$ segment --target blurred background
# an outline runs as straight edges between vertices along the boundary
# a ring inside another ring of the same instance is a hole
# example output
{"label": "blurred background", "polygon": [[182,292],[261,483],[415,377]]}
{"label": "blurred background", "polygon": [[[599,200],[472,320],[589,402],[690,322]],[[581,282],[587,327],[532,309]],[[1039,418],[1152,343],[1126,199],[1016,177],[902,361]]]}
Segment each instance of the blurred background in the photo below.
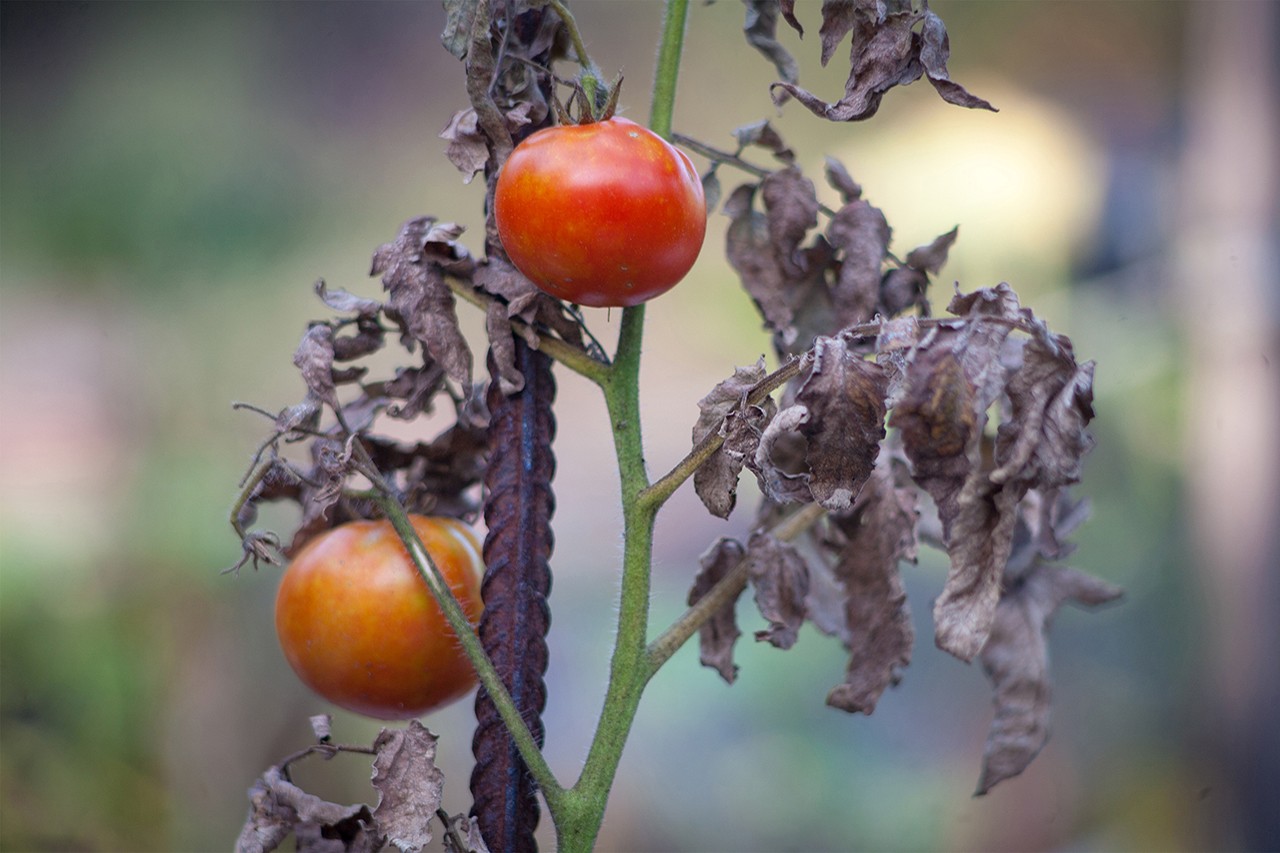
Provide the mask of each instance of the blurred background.
{"label": "blurred background", "polygon": [[[767,97],[774,70],[743,41],[741,4],[692,5],[675,120],[677,131],[729,148],[731,128],[770,117],[813,176],[827,153],[839,157],[889,219],[899,255],[958,224],[960,237],[937,284],[940,305],[956,280],[967,290],[1005,280],[1087,359],[1097,359],[1095,448],[1080,491],[1095,507],[1071,563],[1127,588],[1124,602],[1096,613],[1065,609],[1052,628],[1054,737],[1030,770],[981,799],[971,798],[992,708],[984,676],[932,647],[931,602],[942,588],[946,560],[931,552],[905,571],[919,638],[912,667],[869,718],[845,716],[822,703],[845,666],[839,644],[808,629],[787,654],[749,642],[755,624],[744,604],[739,681],[729,688],[686,647],[652,683],[625,755],[600,841],[600,850],[1152,850],[1280,848],[1273,798],[1280,787],[1280,600],[1277,196],[1280,6],[1266,2],[935,2],[951,33],[952,77],[1002,110],[976,113],[945,105],[925,82],[891,92],[871,122],[828,126],[793,103],[776,112]],[[329,315],[311,293],[315,279],[376,297],[368,258],[409,217],[426,213],[469,226],[463,242],[480,247],[482,187],[462,184],[437,135],[464,102],[462,67],[438,43],[444,13],[436,4],[6,3],[0,5],[0,818],[3,850],[218,850],[230,848],[246,812],[245,790],[267,766],[312,740],[306,716],[333,709],[304,692],[279,654],[270,617],[278,569],[221,574],[239,555],[226,513],[266,424],[230,407],[238,399],[276,410],[303,395],[290,358],[308,319]],[[616,482],[603,407],[587,383],[562,373],[547,752],[558,774],[576,776],[603,693],[617,588]],[[704,253],[688,282],[650,307],[644,386],[648,458],[659,473],[686,452],[699,396],[770,347],[721,252],[725,218],[715,214]],[[643,121],[662,7],[656,2],[583,0],[574,5],[596,62],[624,74],[623,112]],[[685,488],[659,520],[653,624],[678,615],[700,554],[716,536],[745,534],[753,501],[749,476],[731,521],[712,520]],[[470,701],[425,719],[441,737],[446,809],[469,808]],[[819,67],[817,0],[797,2],[806,37],[779,36],[801,62],[801,84],[834,101],[843,89],[841,58]],[[336,801],[368,799],[368,763],[346,757],[298,769],[303,786]],[[368,743],[379,726],[336,711],[335,738]],[[611,341],[620,314],[591,311],[592,329]]]}

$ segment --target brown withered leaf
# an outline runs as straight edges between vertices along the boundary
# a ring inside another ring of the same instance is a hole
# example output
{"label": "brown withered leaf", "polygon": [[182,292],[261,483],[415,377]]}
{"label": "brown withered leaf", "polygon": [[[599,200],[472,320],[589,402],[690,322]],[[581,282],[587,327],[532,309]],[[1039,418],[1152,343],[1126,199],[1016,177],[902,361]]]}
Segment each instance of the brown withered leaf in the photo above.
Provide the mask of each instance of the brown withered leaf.
{"label": "brown withered leaf", "polygon": [[929,244],[916,248],[909,253],[903,265],[887,271],[881,284],[879,311],[883,314],[892,317],[918,306],[925,317],[930,313],[930,306],[927,296],[931,273],[936,274],[945,262],[948,252],[958,233],[958,228],[954,228],[949,232],[940,236]]}
{"label": "brown withered leaf", "polygon": [[832,570],[837,592],[833,601],[817,602],[810,598],[810,618],[822,630],[839,638],[850,652],[845,681],[828,692],[827,704],[849,712],[871,714],[884,690],[898,683],[903,668],[910,664],[914,635],[906,594],[899,571],[899,561],[916,559],[916,491],[908,485],[904,466],[882,453],[873,473],[849,511],[829,515],[831,529],[823,544],[837,556]]}
{"label": "brown withered leaf", "polygon": [[[733,684],[739,669],[733,661],[733,649],[741,633],[736,620],[735,600],[719,610],[699,628],[700,663],[715,669],[727,683]],[[700,558],[700,569],[688,594],[687,602],[691,607],[704,597],[716,583],[744,560],[745,548],[736,540],[720,537]]]}
{"label": "brown withered leaf", "polygon": [[328,802],[304,791],[289,781],[280,767],[272,766],[249,788],[250,810],[236,843],[236,853],[271,853],[293,833],[296,837],[297,850],[310,853],[371,853],[381,846],[376,823],[365,804],[343,805]]}
{"label": "brown withered leaf", "polygon": [[[478,173],[484,170],[490,156],[488,139],[479,126],[478,114],[473,107],[457,112],[452,116],[449,123],[438,136],[449,143],[446,149],[446,157],[464,176],[464,183],[470,183]],[[503,113],[508,130],[513,132],[531,122],[530,114],[534,107],[533,102],[521,101],[513,108]]]}
{"label": "brown withered leaf", "polygon": [[989,102],[972,94],[950,79],[947,66],[950,54],[949,38],[942,20],[926,7],[922,10],[923,22],[920,34],[918,52],[927,78],[941,97],[949,103],[968,108],[978,108],[997,111]]}
{"label": "brown withered leaf", "polygon": [[293,361],[298,368],[307,387],[309,395],[326,404],[336,411],[339,407],[336,392],[333,366],[334,354],[332,328],[326,323],[317,322],[310,324],[294,354]]}
{"label": "brown withered leaf", "polygon": [[324,280],[320,279],[315,283],[314,288],[317,295],[329,308],[345,313],[353,313],[363,316],[374,316],[381,310],[382,305],[379,301],[357,296],[342,289],[330,290]]}
{"label": "brown withered leaf", "polygon": [[825,160],[824,173],[828,184],[840,194],[843,203],[847,204],[861,198],[863,188],[852,177],[842,162],[828,155]]}
{"label": "brown withered leaf", "polygon": [[881,271],[891,236],[891,230],[882,211],[863,200],[852,200],[839,209],[828,225],[826,232],[828,242],[840,253],[841,259],[832,294],[838,324],[846,326],[870,321],[880,301]]}
{"label": "brown withered leaf", "polygon": [[800,427],[809,417],[808,408],[802,405],[792,405],[777,412],[761,434],[754,456],[746,460],[746,465],[755,475],[762,491],[769,500],[779,504],[795,502],[808,503],[814,499],[809,486],[809,475],[805,458],[806,443],[800,432]]}
{"label": "brown withered leaf", "polygon": [[789,165],[795,164],[795,153],[783,140],[771,123],[767,119],[742,126],[734,129],[733,134],[741,150],[753,146],[763,148],[771,152],[775,158]]}
{"label": "brown withered leaf", "polygon": [[437,737],[415,720],[411,720],[404,729],[383,729],[373,744],[376,754],[373,764],[372,784],[379,793],[379,801],[372,812],[386,840],[403,853],[419,853],[431,840],[431,823],[440,807],[444,777],[435,764]]}
{"label": "brown withered leaf", "polygon": [[761,183],[760,192],[765,211],[769,239],[775,255],[789,279],[803,278],[808,272],[805,257],[799,250],[809,230],[816,226],[819,207],[813,183],[802,175],[797,167],[791,166],[768,175]]}
{"label": "brown withered leaf", "polygon": [[907,316],[882,322],[876,340],[876,355],[877,363],[884,367],[887,379],[886,404],[889,408],[896,408],[906,391],[907,368],[910,360],[921,337],[921,329],[917,317]]}
{"label": "brown withered leaf", "polygon": [[472,356],[458,324],[454,297],[444,278],[445,270],[469,273],[473,265],[469,255],[455,240],[461,233],[461,227],[450,223],[437,223],[433,217],[420,217],[405,222],[395,241],[383,245],[374,253],[370,275],[380,275],[391,296],[383,311],[402,328],[402,343],[411,348],[411,341],[417,341],[443,366],[448,376],[465,387],[471,384]]}
{"label": "brown withered leaf", "polygon": [[782,80],[792,84],[798,81],[799,69],[796,59],[777,41],[777,22],[779,11],[778,0],[743,0],[746,10],[744,33],[749,44],[754,47],[772,63]]}
{"label": "brown withered leaf", "polygon": [[[832,121],[856,121],[868,118],[876,112],[885,93],[892,87],[909,84],[926,74],[940,95],[950,103],[972,108],[994,109],[988,102],[969,93],[949,78],[946,65],[949,54],[949,44],[942,20],[927,9],[913,12],[907,2],[886,3],[882,0],[829,0],[823,4],[823,24],[820,30],[823,64],[827,62],[845,36],[851,32],[850,69],[843,98],[831,104],[786,79],[771,86],[775,103],[781,105],[788,96],[794,97],[813,113]],[[921,32],[915,32],[916,24],[921,24]]]}
{"label": "brown withered leaf", "polygon": [[843,510],[850,506],[873,470],[880,442],[884,437],[885,399],[888,380],[883,369],[850,350],[843,338],[820,338],[815,342],[813,367],[796,395],[797,405],[805,407],[808,416],[797,426],[808,442],[806,457],[810,472],[808,484],[815,500],[828,510]]}
{"label": "brown withered leaf", "polygon": [[981,653],[981,665],[994,687],[995,716],[989,732],[976,794],[983,795],[998,783],[1021,773],[1042,749],[1049,735],[1051,688],[1048,667],[1047,630],[1058,609],[1065,603],[1094,607],[1117,599],[1123,593],[1119,588],[1074,569],[1049,563],[1037,563],[1026,576],[1009,586],[999,603],[990,636]]}
{"label": "brown withered leaf", "polygon": [[476,817],[463,814],[448,816],[442,840],[445,853],[490,853],[482,837]]}
{"label": "brown withered leaf", "polygon": [[1093,447],[1093,438],[1085,428],[1094,415],[1092,407],[1093,361],[1079,366],[1075,361],[1070,341],[1066,337],[1049,335],[1045,332],[1030,339],[1020,352],[1022,363],[1010,376],[1006,388],[1012,415],[997,430],[995,457],[998,468],[990,474],[992,481],[998,483],[1016,479],[1028,481],[1043,489],[1069,485],[1080,480],[1083,456]]}
{"label": "brown withered leaf", "polygon": [[[759,185],[747,184],[736,188],[724,205],[724,212],[732,219],[726,236],[726,255],[761,314],[766,328],[773,332],[775,349],[782,356],[798,354],[808,349],[817,335],[833,333],[832,305],[827,280],[828,271],[835,258],[834,251],[820,235],[807,247],[786,251],[784,261],[770,233],[770,216],[753,209],[753,200]],[[804,186],[797,183],[780,183],[776,186],[775,215],[792,208],[803,208],[807,203]],[[788,186],[802,197],[784,200],[782,189]]]}
{"label": "brown withered leaf", "polygon": [[756,641],[765,641],[780,649],[789,649],[794,645],[807,614],[806,601],[809,589],[809,569],[807,563],[794,546],[765,532],[755,532],[749,539],[747,549],[749,575],[758,609],[763,617],[770,623],[768,628],[755,632]]}
{"label": "brown withered leaf", "polygon": [[770,398],[760,405],[747,405],[747,394],[767,374],[762,357],[754,366],[735,368],[734,375],[718,384],[698,403],[700,414],[692,435],[694,446],[715,432],[725,437],[725,441],[694,474],[694,490],[710,512],[720,518],[727,518],[735,505],[738,478],[746,459],[753,456],[763,430],[776,411],[776,406]]}

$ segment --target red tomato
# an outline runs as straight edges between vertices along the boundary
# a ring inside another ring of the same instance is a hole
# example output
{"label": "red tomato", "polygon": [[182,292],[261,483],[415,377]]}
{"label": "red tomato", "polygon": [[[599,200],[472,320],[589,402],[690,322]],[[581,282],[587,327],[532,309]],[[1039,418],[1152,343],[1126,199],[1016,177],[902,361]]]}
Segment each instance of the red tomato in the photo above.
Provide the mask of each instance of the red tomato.
{"label": "red tomato", "polygon": [[[321,696],[345,709],[380,719],[404,719],[418,716],[465,695],[476,683],[473,669],[424,580],[418,575],[389,520],[349,522],[316,537],[299,552],[285,572],[277,595],[275,619],[278,637],[287,660],[304,683]],[[410,516],[415,530],[474,625],[481,611],[480,587],[483,565],[478,542],[467,526],[453,519]]]}
{"label": "red tomato", "polygon": [[557,126],[536,132],[517,146],[500,172],[495,191],[495,218],[501,242],[514,265],[545,292],[570,302],[593,307],[637,305],[669,290],[686,275],[699,254],[706,228],[706,208],[701,182],[689,158],[655,134],[630,120],[618,117],[590,124]]}

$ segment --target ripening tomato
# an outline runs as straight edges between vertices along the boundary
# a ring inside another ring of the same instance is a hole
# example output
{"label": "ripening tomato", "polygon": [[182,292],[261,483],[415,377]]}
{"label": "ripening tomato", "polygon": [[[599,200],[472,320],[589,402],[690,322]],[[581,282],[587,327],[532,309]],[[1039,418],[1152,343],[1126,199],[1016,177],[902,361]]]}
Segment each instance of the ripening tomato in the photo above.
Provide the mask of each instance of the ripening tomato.
{"label": "ripening tomato", "polygon": [[501,242],[514,265],[543,291],[572,303],[595,307],[636,305],[668,291],[686,275],[699,254],[706,228],[706,210],[702,185],[689,157],[655,134],[630,120],[616,117],[591,124],[555,126],[538,131],[519,144],[503,166],[495,188],[494,213]]}
{"label": "ripening tomato", "polygon": [[[318,694],[344,709],[384,720],[413,718],[462,696],[477,682],[471,665],[425,582],[418,574],[389,520],[348,522],[318,536],[304,546],[285,571],[277,596],[275,622],[284,655],[303,682]],[[481,611],[480,587],[483,565],[479,544],[470,529],[455,519],[411,516],[412,525],[474,625]]]}

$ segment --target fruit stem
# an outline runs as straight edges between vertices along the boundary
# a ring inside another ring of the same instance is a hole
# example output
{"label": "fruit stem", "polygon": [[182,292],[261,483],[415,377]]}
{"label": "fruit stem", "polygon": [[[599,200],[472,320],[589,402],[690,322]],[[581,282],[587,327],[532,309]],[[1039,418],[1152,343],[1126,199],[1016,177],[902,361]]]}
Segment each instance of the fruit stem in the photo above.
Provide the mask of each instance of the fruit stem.
{"label": "fruit stem", "polygon": [[369,478],[376,491],[375,499],[400,538],[414,566],[431,591],[475,670],[479,680],[491,698],[529,770],[550,804],[565,791],[551,770],[492,662],[484,651],[481,641],[462,607],[413,527],[407,512],[373,464],[362,444],[357,441],[354,445],[362,473]]}
{"label": "fruit stem", "polygon": [[664,26],[657,62],[650,118],[650,130],[670,141],[677,79],[681,58],[688,7],[688,0],[667,0],[664,12]]}

